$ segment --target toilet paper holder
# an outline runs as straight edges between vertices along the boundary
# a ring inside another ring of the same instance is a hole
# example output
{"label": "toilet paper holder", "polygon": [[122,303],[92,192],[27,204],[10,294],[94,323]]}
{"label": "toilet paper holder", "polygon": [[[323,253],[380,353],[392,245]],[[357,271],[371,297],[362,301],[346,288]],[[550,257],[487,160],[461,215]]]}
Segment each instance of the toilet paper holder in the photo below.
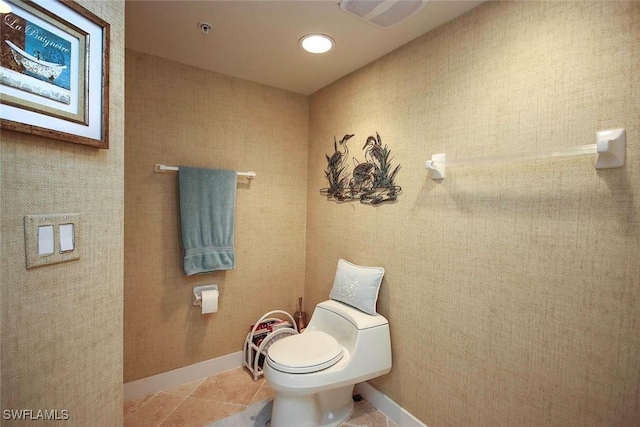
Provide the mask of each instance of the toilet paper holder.
{"label": "toilet paper holder", "polygon": [[216,284],[209,284],[211,285],[206,285],[195,287],[193,289],[193,305],[196,306],[201,306],[202,304],[202,292],[208,290],[218,290],[218,285]]}

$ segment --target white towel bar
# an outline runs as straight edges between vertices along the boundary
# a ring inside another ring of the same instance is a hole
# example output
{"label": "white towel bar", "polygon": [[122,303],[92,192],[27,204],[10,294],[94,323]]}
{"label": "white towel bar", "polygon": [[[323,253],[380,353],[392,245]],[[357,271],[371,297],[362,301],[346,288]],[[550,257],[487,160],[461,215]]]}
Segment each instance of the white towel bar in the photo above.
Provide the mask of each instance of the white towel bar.
{"label": "white towel bar", "polygon": [[[162,164],[155,164],[155,172],[177,171],[179,170],[179,168],[174,166],[169,166]],[[237,175],[247,177],[248,179],[252,179],[256,177],[256,172],[250,171],[246,171],[248,172],[237,172]]]}
{"label": "white towel bar", "polygon": [[446,153],[434,154],[431,159],[426,161],[425,166],[430,172],[432,179],[436,180],[445,178],[445,168],[449,167],[479,165],[517,161],[539,159],[590,154],[596,154],[595,169],[601,169],[621,167],[625,164],[626,142],[626,136],[625,129],[611,129],[597,132],[596,137],[597,143],[539,152],[530,152],[488,156],[476,158],[451,160],[446,158]]}

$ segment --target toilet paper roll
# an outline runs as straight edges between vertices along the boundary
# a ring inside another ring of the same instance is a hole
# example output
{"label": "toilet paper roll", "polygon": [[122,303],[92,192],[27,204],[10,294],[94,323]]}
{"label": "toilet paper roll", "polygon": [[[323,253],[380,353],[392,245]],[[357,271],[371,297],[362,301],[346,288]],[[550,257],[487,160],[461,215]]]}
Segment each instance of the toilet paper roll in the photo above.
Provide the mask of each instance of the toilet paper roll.
{"label": "toilet paper roll", "polygon": [[203,290],[202,293],[202,314],[214,313],[218,311],[218,306],[219,290]]}

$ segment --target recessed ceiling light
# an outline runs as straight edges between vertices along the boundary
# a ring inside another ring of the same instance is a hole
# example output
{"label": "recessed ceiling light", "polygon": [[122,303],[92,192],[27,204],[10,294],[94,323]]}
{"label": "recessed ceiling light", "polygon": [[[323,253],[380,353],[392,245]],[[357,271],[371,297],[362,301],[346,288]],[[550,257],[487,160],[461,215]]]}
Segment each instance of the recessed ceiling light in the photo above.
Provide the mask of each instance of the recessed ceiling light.
{"label": "recessed ceiling light", "polygon": [[300,39],[299,44],[303,49],[311,53],[324,53],[332,49],[334,45],[334,41],[330,37],[323,34],[308,34]]}

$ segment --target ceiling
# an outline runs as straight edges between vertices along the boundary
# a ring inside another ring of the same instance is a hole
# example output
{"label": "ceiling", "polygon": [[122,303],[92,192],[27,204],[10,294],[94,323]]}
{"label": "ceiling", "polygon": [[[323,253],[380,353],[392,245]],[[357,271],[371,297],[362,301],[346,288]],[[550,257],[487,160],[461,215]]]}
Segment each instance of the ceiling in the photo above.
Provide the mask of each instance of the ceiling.
{"label": "ceiling", "polygon": [[[301,0],[165,1],[126,0],[126,47],[135,50],[186,64],[302,94],[308,95],[444,23],[466,12],[484,1],[430,0],[422,10],[394,27],[382,29],[341,10],[338,0]],[[327,34],[335,40],[336,45],[330,52],[318,55],[305,52],[297,44],[302,35],[317,32]],[[208,35],[204,35],[198,24],[202,21],[210,23],[212,27]]]}

